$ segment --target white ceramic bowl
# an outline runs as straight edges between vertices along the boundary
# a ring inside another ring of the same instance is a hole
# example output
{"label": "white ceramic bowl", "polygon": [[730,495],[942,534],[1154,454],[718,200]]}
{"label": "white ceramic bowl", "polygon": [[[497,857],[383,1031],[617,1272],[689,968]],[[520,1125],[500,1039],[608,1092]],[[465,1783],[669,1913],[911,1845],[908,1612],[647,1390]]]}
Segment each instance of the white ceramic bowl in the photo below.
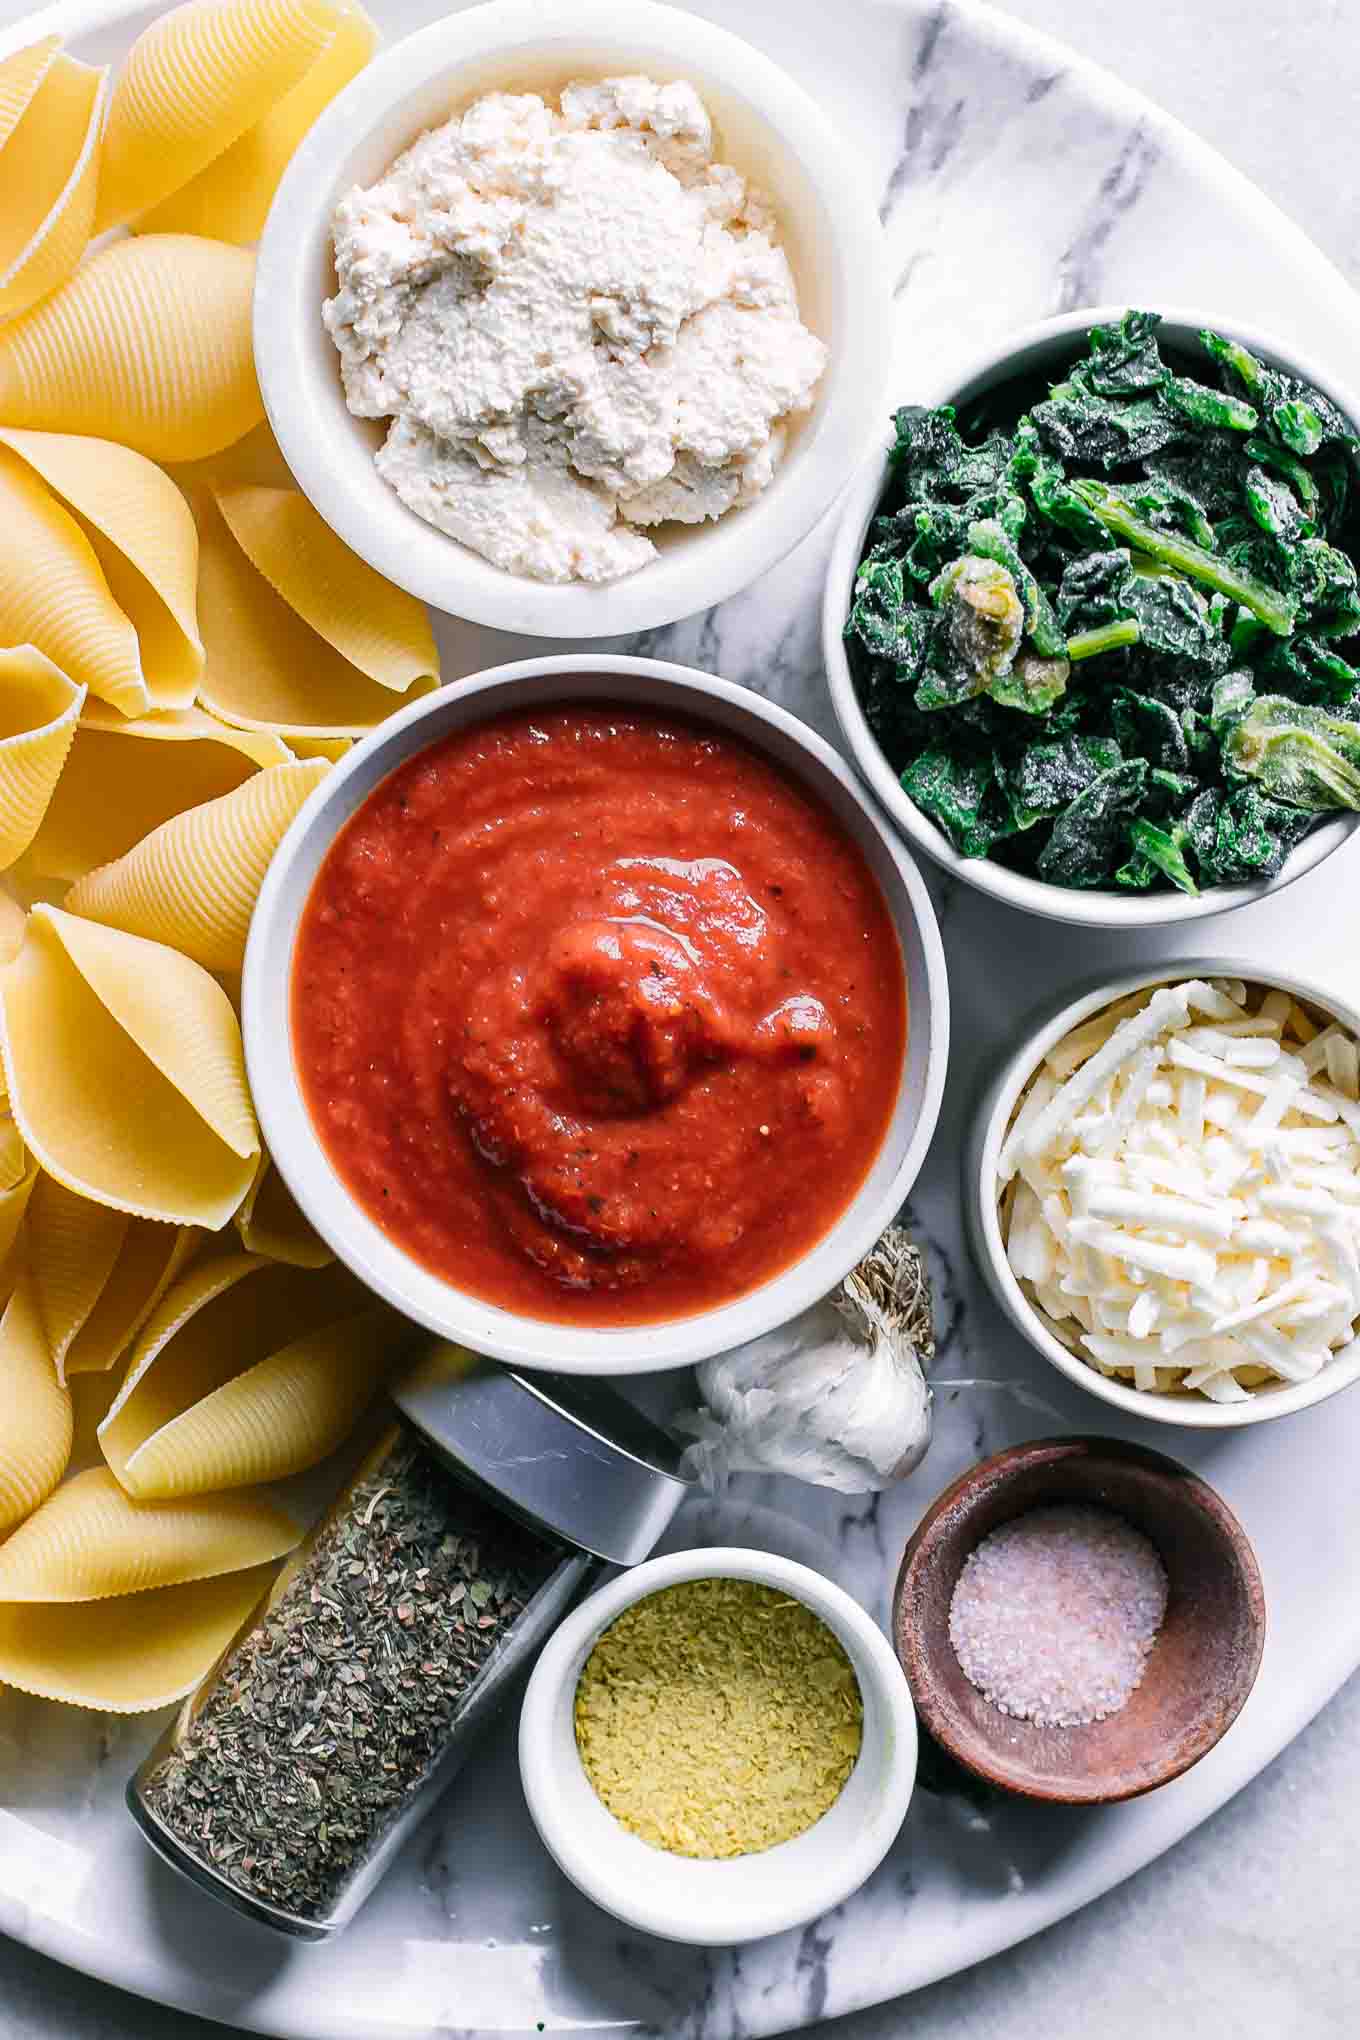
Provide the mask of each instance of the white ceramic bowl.
{"label": "white ceramic bowl", "polygon": [[[792,550],[826,512],[872,446],[885,405],[893,324],[883,240],[869,178],[851,137],[837,136],[812,98],[762,53],[722,28],[654,0],[585,0],[557,9],[534,0],[494,0],[449,16],[378,56],[334,101],[298,148],[279,187],[260,247],[255,300],[255,362],[270,423],[300,487],[343,539],[388,578],[437,607],[480,623],[537,635],[585,638],[655,627],[714,604],[752,581]],[[794,425],[789,451],[774,481],[755,503],[707,526],[664,533],[660,556],[634,575],[604,587],[550,585],[507,574],[412,514],[379,476],[371,459],[386,427],[352,417],[344,405],[337,354],[322,325],[321,303],[336,290],[328,227],[336,201],[354,185],[370,183],[419,135],[491,89],[557,91],[570,79],[623,72],[689,80],[701,91],[714,121],[720,156],[769,193],[798,286],[801,315],[831,351],[814,409]]]}
{"label": "white ceramic bowl", "polygon": [[[748,1941],[798,1927],[844,1902],[880,1863],[899,1831],[911,1798],[917,1764],[917,1730],[909,1688],[891,1645],[864,1610],[841,1588],[806,1566],[763,1551],[702,1548],[646,1562],[602,1588],[565,1620],[546,1646],[530,1679],[520,1718],[519,1761],[527,1803],[540,1837],[564,1873],[593,1901],[634,1928],[672,1940],[715,1946]],[[574,1732],[574,1699],[581,1672],[598,1637],[624,1610],[662,1587],[716,1577],[750,1580],[785,1592],[812,1610],[842,1643],[858,1679],[863,1703],[863,1738],[860,1756],[837,1800],[822,1818],[800,1836],[763,1852],[725,1860],[697,1860],[655,1849],[623,1828],[595,1793],[580,1758]]]}
{"label": "white ceramic bowl", "polygon": [[1021,1021],[1019,1044],[990,1077],[978,1101],[963,1150],[961,1187],[965,1221],[973,1254],[998,1305],[1021,1335],[1063,1374],[1096,1397],[1130,1415],[1154,1422],[1204,1430],[1230,1429],[1266,1422],[1319,1404],[1360,1379],[1360,1347],[1350,1359],[1328,1365],[1309,1382],[1258,1388],[1245,1403],[1218,1404],[1198,1395],[1140,1391],[1104,1374],[1069,1350],[1038,1318],[1009,1266],[1002,1237],[995,1186],[1000,1149],[1018,1100],[1046,1053],[1077,1026],[1117,1000],[1146,987],[1208,977],[1236,977],[1255,985],[1281,989],[1327,1012],[1353,1033],[1360,1036],[1360,1012],[1330,991],[1311,981],[1266,970],[1253,961],[1229,957],[1176,958],[1091,986],[1074,999],[1068,992]]}
{"label": "white ceramic bowl", "polygon": [[[1174,892],[1145,894],[1064,888],[1010,870],[988,858],[964,858],[934,822],[908,798],[865,718],[854,686],[842,632],[865,539],[890,476],[886,457],[880,453],[862,472],[845,499],[831,556],[823,604],[823,650],[832,699],[839,725],[860,769],[905,836],[951,874],[992,897],[1038,916],[1078,926],[1142,928],[1221,913],[1256,900],[1306,874],[1345,842],[1357,825],[1356,816],[1341,816],[1316,826],[1293,852],[1277,877],[1256,884],[1208,889],[1196,899]],[[1029,325],[974,357],[945,386],[907,392],[908,399],[927,407],[950,403],[962,409],[996,385],[1020,374],[1055,373],[1078,356],[1088,327],[1119,321],[1124,305],[1079,310]],[[1183,309],[1164,311],[1162,338],[1178,351],[1203,356],[1199,334],[1206,326],[1237,340],[1271,364],[1301,377],[1329,395],[1347,417],[1360,421],[1360,397],[1351,396],[1335,375],[1241,322]]]}
{"label": "white ceramic bowl", "polygon": [[[244,967],[243,1008],[247,1066],[266,1145],[303,1211],[336,1252],[367,1284],[408,1316],[448,1338],[510,1363],[584,1374],[630,1374],[681,1366],[734,1346],[788,1319],[834,1287],[876,1239],[906,1197],[924,1158],[938,1116],[948,1054],[948,996],[944,955],[928,894],[914,864],[838,756],[806,725],[749,690],[664,661],[585,654],[531,659],[476,675],[411,704],[358,743],[311,794],[273,858],[254,914]],[[908,1043],[898,1098],[887,1136],[860,1189],[832,1228],[795,1264],[733,1302],[691,1316],[637,1327],[580,1328],[515,1315],[459,1291],[406,1254],[359,1207],[332,1168],[306,1109],[293,1059],[290,1008],[292,955],[298,919],[318,869],[339,830],[383,778],[404,760],[453,731],[510,710],[570,700],[612,701],[684,715],[729,731],[774,760],[823,800],[859,847],[883,891],[902,949],[908,1000]]]}

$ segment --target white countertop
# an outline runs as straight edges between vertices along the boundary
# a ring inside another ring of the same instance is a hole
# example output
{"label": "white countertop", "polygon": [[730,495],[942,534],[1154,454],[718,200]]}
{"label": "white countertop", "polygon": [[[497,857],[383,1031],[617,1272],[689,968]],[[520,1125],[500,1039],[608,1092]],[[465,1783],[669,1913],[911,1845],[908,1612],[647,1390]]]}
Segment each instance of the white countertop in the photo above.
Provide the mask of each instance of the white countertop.
{"label": "white countertop", "polygon": [[[1143,2040],[1150,2024],[1169,2036],[1233,2034],[1235,2040],[1346,2040],[1360,2027],[1360,1935],[1354,1912],[1360,1881],[1360,1797],[1351,1754],[1360,1748],[1360,1683],[1358,1677],[1266,1773],[1177,1849],[1087,1911],[988,1964],[901,2001],[814,2030],[833,2040],[1010,2040]],[[1351,137],[1360,88],[1360,47],[1345,0],[1296,0],[1289,10],[1248,0],[1006,0],[1006,11],[1063,38],[1157,100],[1217,146],[1303,224],[1353,281],[1360,282],[1360,246]],[[209,2040],[224,2029],[132,1999],[0,1939],[0,2040]],[[0,21],[24,10],[0,0]]]}

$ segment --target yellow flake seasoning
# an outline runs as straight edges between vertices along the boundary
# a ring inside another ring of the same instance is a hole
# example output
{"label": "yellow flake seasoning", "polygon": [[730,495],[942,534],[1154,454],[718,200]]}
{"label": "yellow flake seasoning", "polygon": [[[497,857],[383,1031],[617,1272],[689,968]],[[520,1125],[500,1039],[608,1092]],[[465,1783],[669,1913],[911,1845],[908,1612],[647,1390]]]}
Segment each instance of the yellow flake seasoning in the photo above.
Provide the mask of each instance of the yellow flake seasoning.
{"label": "yellow flake seasoning", "polygon": [[726,1858],[758,1852],[793,1838],[813,1825],[835,1803],[860,1753],[863,1703],[851,1662],[830,1629],[802,1603],[775,1589],[735,1578],[688,1581],[656,1592],[627,1610],[597,1639],[578,1684],[575,1705],[576,1740],[589,1781],[609,1810],[628,1830],[662,1851],[700,1858]]}

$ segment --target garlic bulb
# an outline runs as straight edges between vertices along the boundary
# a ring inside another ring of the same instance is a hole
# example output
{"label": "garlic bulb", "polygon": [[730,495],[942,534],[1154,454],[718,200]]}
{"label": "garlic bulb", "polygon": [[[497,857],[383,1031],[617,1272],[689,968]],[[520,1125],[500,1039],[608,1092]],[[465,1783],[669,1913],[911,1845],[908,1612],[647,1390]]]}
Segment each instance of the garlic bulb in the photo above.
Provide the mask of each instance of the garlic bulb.
{"label": "garlic bulb", "polygon": [[744,1471],[779,1473],[851,1494],[879,1490],[913,1470],[928,1449],[931,1433],[931,1396],[923,1370],[935,1356],[930,1291],[921,1255],[904,1230],[893,1225],[836,1290],[783,1326],[703,1363],[696,1372],[705,1407],[677,1420],[697,1441],[687,1453],[693,1470],[710,1486],[720,1486],[729,1473]]}

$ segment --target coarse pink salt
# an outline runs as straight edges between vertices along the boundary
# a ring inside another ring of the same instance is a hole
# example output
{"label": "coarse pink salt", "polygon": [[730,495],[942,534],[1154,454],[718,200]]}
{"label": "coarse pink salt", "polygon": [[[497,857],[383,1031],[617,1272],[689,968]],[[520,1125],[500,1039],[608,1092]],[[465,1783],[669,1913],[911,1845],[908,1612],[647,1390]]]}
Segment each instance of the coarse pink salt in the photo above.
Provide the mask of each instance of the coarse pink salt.
{"label": "coarse pink salt", "polygon": [[1151,1540],[1120,1516],[1102,1507],[1073,1503],[1039,1507],[1003,1524],[979,1542],[964,1564],[951,1599],[949,1638],[964,1674],[1000,1712],[1046,1727],[1069,1727],[1098,1721],[1123,1708],[1142,1679],[1149,1651],[1163,1622],[1168,1596],[1167,1573]]}

